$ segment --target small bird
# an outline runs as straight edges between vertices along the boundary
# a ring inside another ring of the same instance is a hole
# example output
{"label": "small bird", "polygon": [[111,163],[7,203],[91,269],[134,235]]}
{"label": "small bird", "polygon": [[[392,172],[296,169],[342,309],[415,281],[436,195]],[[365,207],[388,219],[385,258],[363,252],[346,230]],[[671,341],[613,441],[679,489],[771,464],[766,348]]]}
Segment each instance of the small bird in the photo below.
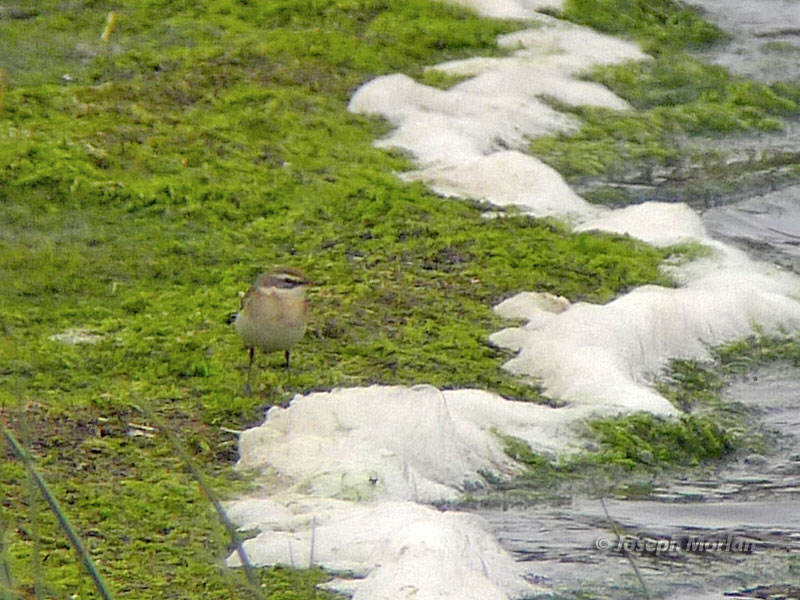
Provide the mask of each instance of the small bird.
{"label": "small bird", "polygon": [[303,336],[308,320],[309,312],[307,294],[308,289],[316,284],[305,275],[302,270],[294,267],[280,267],[260,275],[242,299],[241,308],[234,318],[235,328],[249,350],[249,367],[244,393],[250,394],[250,383],[256,347],[265,352],[284,351],[287,371],[290,363],[290,350]]}

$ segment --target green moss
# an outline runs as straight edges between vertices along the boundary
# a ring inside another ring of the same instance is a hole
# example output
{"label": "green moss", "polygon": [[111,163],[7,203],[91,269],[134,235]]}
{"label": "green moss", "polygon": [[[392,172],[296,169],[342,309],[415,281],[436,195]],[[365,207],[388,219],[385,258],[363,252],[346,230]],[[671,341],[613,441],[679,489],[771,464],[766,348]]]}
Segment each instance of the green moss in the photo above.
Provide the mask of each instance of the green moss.
{"label": "green moss", "polygon": [[629,36],[643,44],[646,51],[658,53],[671,50],[696,48],[716,43],[724,39],[724,35],[719,28],[703,19],[700,10],[676,0],[566,0],[561,14],[564,18],[616,35]]}
{"label": "green moss", "polygon": [[[214,596],[250,595],[241,572],[222,568],[226,545],[225,535],[206,499],[185,471],[170,445],[157,432],[140,428],[143,418],[118,404],[114,412],[99,416],[96,411],[70,408],[60,409],[30,405],[24,419],[13,423],[31,436],[34,452],[40,456],[39,468],[116,595],[173,595],[179,588],[187,597],[204,593]],[[26,491],[26,477],[20,465],[5,455],[1,474],[5,500],[0,519],[15,531],[6,553],[16,588],[24,595],[32,592],[31,562],[35,546],[31,532],[32,522],[26,504],[36,503],[38,513],[39,543],[45,558],[44,579],[40,583],[50,590],[67,590],[85,597],[96,597],[91,581],[83,573],[73,552],[44,503]],[[228,441],[213,432],[200,432],[174,415],[170,424],[188,441],[192,434],[202,438],[214,437],[214,450],[191,448],[199,458],[206,460]],[[289,578],[285,574],[279,577],[300,596],[324,576],[315,571]],[[210,476],[215,485],[234,491],[243,491],[246,485],[218,469]],[[263,573],[268,586],[279,585],[271,573]]]}
{"label": "green moss", "polygon": [[435,69],[427,69],[422,73],[421,82],[425,85],[442,89],[448,89],[465,80],[471,78],[471,76],[454,74],[449,73]]}
{"label": "green moss", "polygon": [[[533,139],[530,145],[531,151],[573,181],[601,175],[607,181],[630,181],[655,185],[650,175],[653,170],[675,169],[686,164],[686,147],[694,136],[710,136],[721,139],[727,135],[744,132],[782,130],[784,118],[796,116],[800,110],[800,86],[786,83],[766,85],[732,75],[724,68],[707,64],[686,54],[685,50],[722,40],[718,29],[702,20],[697,11],[673,0],[611,0],[598,2],[566,1],[563,14],[565,18],[638,41],[654,59],[593,69],[587,77],[606,86],[630,103],[634,111],[616,111],[586,107],[558,107],[576,114],[582,121],[582,128],[576,133]],[[588,199],[605,204],[621,204],[636,200],[628,190],[603,188],[587,194]],[[695,168],[698,188],[708,181],[708,173]],[[751,168],[757,172],[771,165],[755,164]],[[686,196],[695,195],[693,190],[688,190]]]}
{"label": "green moss", "polygon": [[[722,67],[707,64],[687,55],[671,55],[648,61],[609,66],[594,71],[597,80],[623,96],[637,109],[646,110],[657,107],[684,106],[690,107],[709,105],[709,109],[718,105],[718,110],[726,109],[730,110],[750,108],[768,115],[787,115],[796,113],[798,107],[793,98],[782,95],[780,90],[733,75]],[[709,127],[700,122],[698,131],[705,131]],[[759,123],[748,123],[751,128]]]}
{"label": "green moss", "polygon": [[670,363],[667,376],[657,383],[657,390],[682,411],[691,412],[697,410],[706,410],[710,408],[720,408],[722,403],[720,394],[725,382],[723,375],[711,364],[690,360],[675,360]]}
{"label": "green moss", "polygon": [[600,447],[595,459],[600,462],[618,464],[630,468],[642,464],[662,468],[666,466],[694,466],[705,460],[722,458],[733,450],[734,444],[730,435],[711,418],[702,416],[682,415],[676,419],[660,418],[647,413],[636,413],[622,418],[598,419],[588,423],[589,429],[596,437]]}
{"label": "green moss", "polygon": [[632,466],[641,460],[641,451],[654,459],[653,465],[673,465],[696,464],[705,460],[723,457],[734,449],[740,452],[768,452],[765,435],[747,408],[725,400],[722,394],[726,384],[731,378],[748,374],[758,367],[780,361],[800,366],[800,344],[794,338],[754,336],[715,348],[710,361],[678,360],[672,361],[664,376],[657,384],[658,391],[685,413],[679,420],[666,420],[644,415],[634,415],[632,420],[602,420],[588,425],[601,444],[600,457],[604,460],[628,462]]}
{"label": "green moss", "polygon": [[677,149],[671,142],[676,132],[673,123],[664,121],[660,115],[629,112],[622,113],[602,108],[583,107],[570,110],[582,119],[582,126],[577,133],[538,138],[530,141],[531,151],[568,178],[590,175],[606,175],[610,178],[622,177],[632,166],[648,162],[663,164],[677,156]]}
{"label": "green moss", "polygon": [[726,344],[714,349],[710,360],[701,362],[692,360],[675,360],[671,362],[666,376],[658,384],[658,390],[682,411],[714,414],[718,423],[732,430],[742,427],[740,408],[722,401],[721,393],[726,383],[731,377],[746,376],[758,368],[778,362],[784,362],[796,367],[800,365],[800,343],[794,337],[778,336],[753,336]]}
{"label": "green moss", "polygon": [[[530,142],[530,150],[569,178],[602,175],[611,180],[622,179],[634,170],[646,171],[656,166],[675,166],[684,156],[684,139],[691,136],[717,136],[746,131],[773,131],[782,129],[782,118],[798,113],[797,98],[788,87],[768,86],[733,76],[721,67],[710,66],[684,55],[670,55],[643,62],[606,67],[592,71],[590,77],[603,84],[632,104],[636,111],[619,111],[590,107],[558,107],[573,113],[582,120],[579,132],[535,139]],[[600,193],[599,198],[603,204],[616,199],[616,194]]]}
{"label": "green moss", "polygon": [[554,459],[536,452],[523,440],[509,436],[501,436],[505,452],[522,467],[522,472],[509,482],[496,482],[492,489],[479,496],[464,499],[464,504],[492,502],[553,502],[566,501],[574,495],[609,496],[632,498],[647,498],[660,481],[704,469],[736,452],[763,451],[763,436],[750,429],[744,434],[743,422],[748,416],[725,407],[699,414],[686,414],[676,418],[655,417],[647,412],[609,418],[594,419],[587,422],[581,437],[585,447],[581,451]]}
{"label": "green moss", "polygon": [[578,489],[582,494],[605,495],[640,495],[649,491],[655,476],[665,472],[683,470],[726,457],[741,446],[741,438],[730,427],[731,419],[717,423],[717,415],[685,414],[677,418],[657,417],[648,413],[635,413],[630,415],[588,420],[583,437],[586,447],[583,451],[554,460],[533,451],[527,443],[511,436],[501,436],[505,452],[524,468],[523,473],[513,481],[500,487],[512,495],[516,493],[529,498],[562,494],[571,489]]}
{"label": "green moss", "polygon": [[770,452],[772,434],[762,430],[750,409],[722,398],[724,387],[732,377],[748,376],[760,367],[778,362],[800,367],[800,342],[793,338],[782,336],[754,336],[714,348],[710,361],[674,360],[656,385],[658,391],[684,413],[678,418],[667,419],[644,413],[588,421],[582,436],[585,446],[583,451],[554,460],[533,451],[527,443],[517,438],[501,435],[505,452],[524,467],[524,472],[513,482],[501,486],[507,499],[517,494],[523,499],[528,500],[578,491],[598,495],[646,496],[651,490],[655,479],[659,474],[681,472],[736,454]]}
{"label": "green moss", "polygon": [[629,202],[629,196],[624,190],[614,186],[601,186],[587,190],[582,193],[582,197],[589,202],[594,204],[603,205],[611,207],[619,205],[623,205]]}

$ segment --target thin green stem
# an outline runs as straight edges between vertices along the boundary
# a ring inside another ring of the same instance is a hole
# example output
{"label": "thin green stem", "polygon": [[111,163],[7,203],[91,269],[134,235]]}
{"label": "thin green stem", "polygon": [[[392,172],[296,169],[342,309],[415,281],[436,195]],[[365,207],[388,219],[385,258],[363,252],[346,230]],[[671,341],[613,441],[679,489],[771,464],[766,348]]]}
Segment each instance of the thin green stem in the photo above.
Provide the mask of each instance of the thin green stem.
{"label": "thin green stem", "polygon": [[5,424],[0,423],[0,427],[13,452],[20,459],[44,498],[47,502],[83,563],[101,596],[105,600],[112,600],[113,597],[91,558],[58,502],[49,489],[46,483],[36,469],[29,454],[21,445]]}
{"label": "thin green stem", "polygon": [[265,600],[260,583],[247,556],[242,544],[243,540],[237,528],[230,519],[221,502],[211,486],[185,449],[179,439],[154,413],[145,402],[137,402],[137,405],[147,418],[151,420],[162,432],[180,457],[198,484],[204,494],[213,505],[221,522],[229,535],[233,546],[239,558],[253,593],[260,600]]}
{"label": "thin green stem", "polygon": [[6,534],[9,527],[8,522],[0,517],[0,599],[5,600],[17,600],[20,596],[14,592],[13,581],[10,565],[8,561],[7,554]]}
{"label": "thin green stem", "polygon": [[[628,561],[631,565],[635,575],[639,582],[645,597],[650,600],[652,597],[646,584],[631,554],[622,546],[622,551]],[[614,533],[617,536],[618,540],[622,540],[622,535],[615,522],[610,515],[603,498],[601,496],[600,501],[606,517],[611,526]]]}

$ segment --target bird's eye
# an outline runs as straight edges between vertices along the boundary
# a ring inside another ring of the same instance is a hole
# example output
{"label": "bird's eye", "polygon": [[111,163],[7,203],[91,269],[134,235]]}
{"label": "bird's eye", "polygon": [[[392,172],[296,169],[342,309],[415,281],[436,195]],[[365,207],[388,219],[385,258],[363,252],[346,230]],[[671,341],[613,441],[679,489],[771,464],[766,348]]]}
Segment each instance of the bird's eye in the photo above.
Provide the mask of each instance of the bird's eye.
{"label": "bird's eye", "polygon": [[304,282],[302,279],[292,275],[286,274],[278,276],[280,277],[278,278],[284,283],[285,287],[289,288],[293,288],[303,284]]}

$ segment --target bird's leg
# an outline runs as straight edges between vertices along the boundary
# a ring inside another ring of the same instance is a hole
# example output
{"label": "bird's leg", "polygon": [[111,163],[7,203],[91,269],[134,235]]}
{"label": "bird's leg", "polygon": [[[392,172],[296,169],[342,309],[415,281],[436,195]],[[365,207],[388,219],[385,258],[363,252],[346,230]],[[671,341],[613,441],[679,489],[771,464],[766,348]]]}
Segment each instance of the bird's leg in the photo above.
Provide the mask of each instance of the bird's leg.
{"label": "bird's leg", "polygon": [[285,367],[286,369],[288,382],[291,384],[290,358],[290,350],[288,349],[286,350],[285,351]]}
{"label": "bird's leg", "polygon": [[255,351],[255,347],[249,347],[249,365],[247,375],[247,379],[245,385],[243,389],[243,394],[248,396],[252,394],[250,383],[251,379],[251,375],[254,361]]}

